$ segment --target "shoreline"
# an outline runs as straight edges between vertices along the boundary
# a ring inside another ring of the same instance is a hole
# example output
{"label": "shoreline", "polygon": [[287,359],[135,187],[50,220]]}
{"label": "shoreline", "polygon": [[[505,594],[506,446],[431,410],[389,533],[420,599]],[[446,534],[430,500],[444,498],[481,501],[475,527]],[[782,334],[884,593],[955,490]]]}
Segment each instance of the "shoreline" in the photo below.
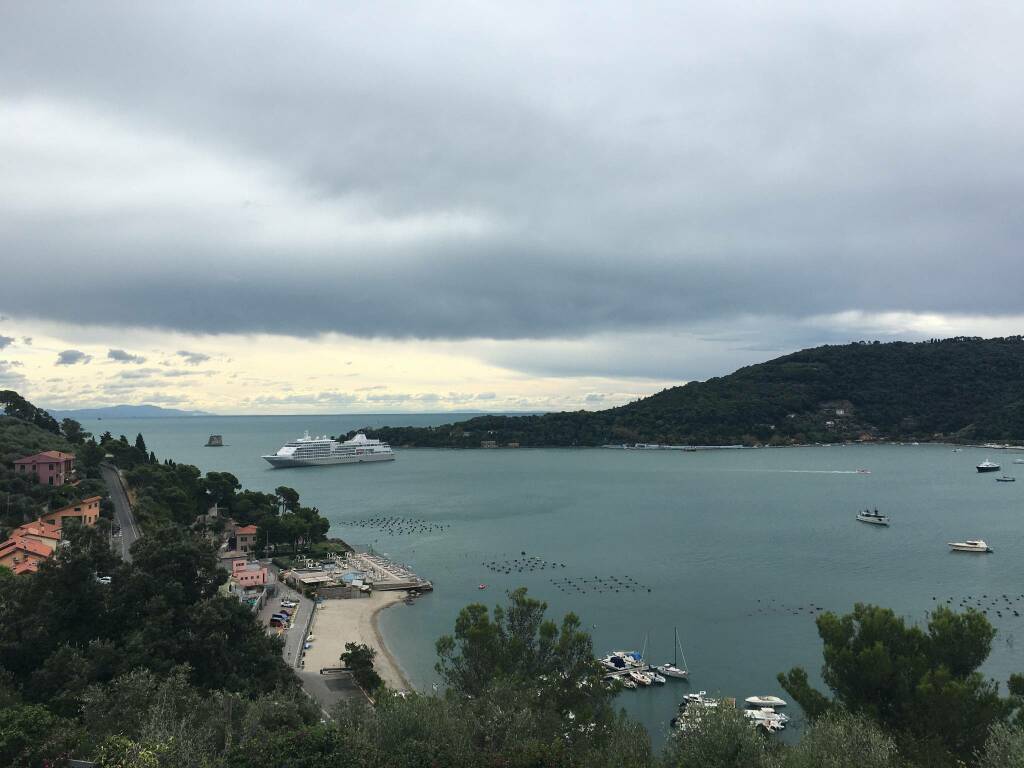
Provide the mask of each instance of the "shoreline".
{"label": "shoreline", "polygon": [[401,665],[388,646],[384,636],[379,627],[379,616],[386,609],[399,604],[399,599],[378,606],[372,613],[370,620],[374,636],[379,646],[378,650],[379,658],[385,658],[390,665],[396,678],[401,681],[404,690],[413,691],[414,689]]}
{"label": "shoreline", "polygon": [[319,673],[322,668],[338,667],[347,642],[363,644],[376,651],[375,667],[384,682],[390,687],[397,690],[412,690],[411,686],[401,666],[388,647],[378,625],[379,614],[387,608],[404,601],[405,593],[397,592],[375,592],[366,598],[334,599],[318,604],[309,630],[314,639],[305,656],[305,668],[307,672]]}

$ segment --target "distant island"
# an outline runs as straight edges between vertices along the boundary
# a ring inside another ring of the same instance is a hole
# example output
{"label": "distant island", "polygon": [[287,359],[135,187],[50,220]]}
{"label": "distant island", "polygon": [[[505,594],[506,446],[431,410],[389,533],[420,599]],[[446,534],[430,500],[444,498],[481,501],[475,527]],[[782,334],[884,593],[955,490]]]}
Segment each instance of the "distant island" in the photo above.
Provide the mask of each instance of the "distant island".
{"label": "distant island", "polygon": [[878,440],[1019,441],[1024,437],[1024,336],[987,339],[962,337],[922,342],[865,342],[817,347],[737,370],[730,375],[674,387],[614,409],[524,416],[483,416],[434,427],[389,427],[359,430],[400,447],[560,447],[647,443],[683,445],[784,445]]}
{"label": "distant island", "polygon": [[146,404],[142,405],[120,405],[104,407],[67,410],[60,410],[46,409],[55,419],[71,418],[77,420],[103,418],[165,418],[178,417],[209,416],[214,415],[203,411],[183,410]]}

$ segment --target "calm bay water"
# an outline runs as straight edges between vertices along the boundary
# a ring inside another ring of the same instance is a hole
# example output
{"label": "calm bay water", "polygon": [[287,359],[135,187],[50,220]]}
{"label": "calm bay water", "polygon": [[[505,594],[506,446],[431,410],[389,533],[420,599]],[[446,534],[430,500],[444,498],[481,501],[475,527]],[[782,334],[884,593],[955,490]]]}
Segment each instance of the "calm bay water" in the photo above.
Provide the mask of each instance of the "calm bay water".
{"label": "calm bay water", "polygon": [[[382,614],[381,627],[412,682],[424,690],[437,681],[433,640],[451,629],[459,609],[470,602],[502,603],[505,591],[522,585],[547,602],[554,618],[573,610],[592,634],[597,651],[646,646],[648,661],[671,660],[674,626],[678,626],[692,681],[622,694],[620,703],[659,740],[683,693],[702,689],[742,699],[753,694],[782,694],[774,675],[799,664],[816,678],[822,659],[811,606],[846,612],[858,601],[882,604],[917,622],[936,603],[982,605],[999,632],[984,671],[1001,681],[1024,666],[1024,607],[1024,484],[995,483],[993,475],[977,475],[974,465],[990,456],[1013,475],[1015,454],[938,446],[859,446],[679,453],[557,449],[476,451],[402,450],[395,462],[374,465],[272,470],[260,457],[303,432],[334,434],[367,425],[439,424],[452,419],[446,415],[391,416],[237,417],[102,420],[85,424],[88,430],[133,436],[140,430],[156,455],[236,474],[245,487],[266,491],[289,484],[332,521],[331,534],[406,562],[435,583],[435,592],[410,607],[401,605]],[[344,523],[377,516],[420,518],[450,526],[425,535],[396,534]],[[560,564],[556,570],[495,573],[482,564],[523,558],[524,554]],[[949,554],[946,541],[984,537],[996,553],[984,556]],[[891,515],[892,527],[883,529],[855,522],[855,512],[868,506]],[[227,447],[202,447],[210,433],[223,433]],[[617,592],[598,585],[614,577],[630,586]]]}

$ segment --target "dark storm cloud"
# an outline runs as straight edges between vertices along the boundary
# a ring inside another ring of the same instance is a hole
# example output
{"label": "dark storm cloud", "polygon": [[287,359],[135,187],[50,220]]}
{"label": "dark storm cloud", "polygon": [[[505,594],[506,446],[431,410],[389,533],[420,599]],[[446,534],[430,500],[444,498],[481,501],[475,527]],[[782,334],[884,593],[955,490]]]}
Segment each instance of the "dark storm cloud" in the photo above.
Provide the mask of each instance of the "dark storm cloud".
{"label": "dark storm cloud", "polygon": [[[1004,315],[1019,313],[1024,264],[1017,256],[1024,229],[1016,202],[1024,192],[1024,133],[1024,56],[1017,45],[1021,11],[1012,5],[978,8],[920,2],[916,8],[879,3],[846,8],[793,4],[635,4],[593,8],[549,3],[525,8],[303,4],[284,6],[102,3],[65,7],[57,17],[41,4],[12,4],[0,33],[0,87],[10,98],[12,131],[67,124],[67,138],[50,147],[43,138],[17,154],[9,189],[0,181],[0,218],[7,252],[39,255],[57,270],[75,269],[76,280],[53,282],[26,258],[13,260],[0,287],[0,304],[11,314],[55,319],[206,332],[343,333],[424,338],[564,338],[603,332],[650,332],[710,323],[726,328],[742,315],[799,319],[847,309]],[[75,167],[71,184],[36,170]],[[102,49],[80,29],[104,29]],[[99,158],[86,170],[65,158]],[[94,296],[102,314],[79,299]]]}
{"label": "dark storm cloud", "polygon": [[141,356],[132,354],[120,349],[109,349],[107,355],[108,359],[118,362],[137,364],[141,364],[145,362],[146,358]]}
{"label": "dark storm cloud", "polygon": [[78,350],[68,349],[58,353],[55,365],[63,365],[86,364],[92,359],[90,355]]}

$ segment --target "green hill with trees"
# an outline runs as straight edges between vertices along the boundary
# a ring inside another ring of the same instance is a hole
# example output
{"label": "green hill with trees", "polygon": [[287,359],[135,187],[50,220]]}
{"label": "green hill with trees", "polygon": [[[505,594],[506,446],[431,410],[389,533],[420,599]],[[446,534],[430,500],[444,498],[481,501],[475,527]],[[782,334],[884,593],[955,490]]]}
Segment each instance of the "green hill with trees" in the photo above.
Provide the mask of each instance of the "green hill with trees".
{"label": "green hill with trees", "polygon": [[583,411],[524,416],[484,416],[433,428],[392,427],[362,431],[401,447],[479,447],[482,441],[529,446],[594,446],[637,442],[688,445],[782,445],[867,439],[978,441],[1016,441],[1024,439],[1024,336],[987,339],[962,337],[922,342],[867,342],[816,347],[740,369],[730,375],[675,387],[617,408],[593,412]]}

